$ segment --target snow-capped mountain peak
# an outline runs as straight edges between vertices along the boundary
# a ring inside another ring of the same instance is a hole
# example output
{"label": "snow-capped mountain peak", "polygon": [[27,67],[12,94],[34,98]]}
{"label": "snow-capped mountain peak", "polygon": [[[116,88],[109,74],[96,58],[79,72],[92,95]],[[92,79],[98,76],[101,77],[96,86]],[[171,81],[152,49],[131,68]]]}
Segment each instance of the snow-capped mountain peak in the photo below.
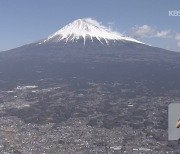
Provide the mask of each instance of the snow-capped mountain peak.
{"label": "snow-capped mountain peak", "polygon": [[81,38],[83,38],[85,44],[86,39],[91,39],[92,43],[94,38],[95,38],[101,42],[102,44],[102,40],[106,42],[107,45],[108,43],[108,41],[111,40],[116,40],[129,41],[144,44],[144,43],[132,38],[123,36],[122,34],[115,32],[106,27],[102,25],[98,22],[97,21],[90,18],[86,18],[84,19],[80,19],[76,20],[69,24],[65,26],[64,27],[48,37],[48,38],[40,42],[40,44],[53,41],[54,42],[59,42],[64,40],[66,42],[72,41],[72,42],[76,41]]}

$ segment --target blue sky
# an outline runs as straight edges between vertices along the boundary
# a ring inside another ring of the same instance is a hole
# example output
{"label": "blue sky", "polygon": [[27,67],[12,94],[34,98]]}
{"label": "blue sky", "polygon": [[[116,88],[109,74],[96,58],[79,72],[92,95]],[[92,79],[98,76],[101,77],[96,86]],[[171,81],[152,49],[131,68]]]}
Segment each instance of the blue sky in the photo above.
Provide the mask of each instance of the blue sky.
{"label": "blue sky", "polygon": [[180,16],[169,16],[169,11],[174,10],[180,11],[180,1],[178,0],[171,1],[159,0],[152,0],[148,1],[142,0],[72,0],[31,0],[27,1],[23,0],[0,0],[0,51],[7,50],[13,48],[39,40],[48,36],[75,19],[82,18],[90,17],[100,22],[106,26],[111,26],[113,30],[114,30],[137,39],[151,45],[176,51],[180,51]]}

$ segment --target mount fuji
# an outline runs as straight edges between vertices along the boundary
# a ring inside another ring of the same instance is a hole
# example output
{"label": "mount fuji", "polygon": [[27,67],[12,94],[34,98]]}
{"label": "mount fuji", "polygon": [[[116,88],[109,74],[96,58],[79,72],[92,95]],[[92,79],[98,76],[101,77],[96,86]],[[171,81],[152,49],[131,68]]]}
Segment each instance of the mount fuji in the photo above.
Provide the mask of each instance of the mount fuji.
{"label": "mount fuji", "polygon": [[172,143],[167,141],[168,135],[168,104],[180,101],[180,53],[158,48],[111,30],[93,19],[88,18],[76,20],[46,38],[37,41],[11,50],[0,52],[0,122],[1,126],[0,137],[0,151],[8,153],[45,153],[49,154],[53,153],[57,154],[62,153],[126,153],[167,153],[179,153],[179,146],[176,141]]}
{"label": "mount fuji", "polygon": [[38,82],[39,80],[50,79],[54,82],[58,82],[59,79],[70,80],[75,77],[77,79],[82,82],[111,82],[120,81],[123,83],[143,82],[147,86],[157,88],[180,88],[180,80],[178,77],[180,74],[180,55],[178,52],[174,52],[148,45],[133,38],[125,36],[117,32],[115,32],[96,21],[90,18],[85,19],[79,19],[74,21],[46,38],[27,45],[6,51],[0,53],[0,87],[2,88],[16,86],[19,84],[34,83]]}
{"label": "mount fuji", "polygon": [[91,39],[92,43],[94,40],[98,40],[101,43],[105,42],[108,46],[108,42],[113,40],[116,41],[123,41],[134,42],[143,44],[143,43],[132,38],[128,37],[126,37],[116,32],[114,32],[102,25],[96,21],[90,18],[86,18],[88,19],[80,19],[76,20],[69,24],[64,27],[55,33],[39,43],[39,44],[51,42],[58,42],[65,41],[66,43],[69,42],[76,42],[80,39],[83,39],[84,41],[84,46],[85,44],[86,39]]}

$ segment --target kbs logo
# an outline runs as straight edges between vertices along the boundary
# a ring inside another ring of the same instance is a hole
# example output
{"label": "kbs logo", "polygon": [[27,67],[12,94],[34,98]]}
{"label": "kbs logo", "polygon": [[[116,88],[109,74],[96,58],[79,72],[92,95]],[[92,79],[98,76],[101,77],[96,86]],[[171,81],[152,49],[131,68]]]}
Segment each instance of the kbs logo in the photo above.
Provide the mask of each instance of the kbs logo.
{"label": "kbs logo", "polygon": [[173,11],[169,11],[169,16],[180,16],[180,9],[179,11],[177,10],[171,10]]}

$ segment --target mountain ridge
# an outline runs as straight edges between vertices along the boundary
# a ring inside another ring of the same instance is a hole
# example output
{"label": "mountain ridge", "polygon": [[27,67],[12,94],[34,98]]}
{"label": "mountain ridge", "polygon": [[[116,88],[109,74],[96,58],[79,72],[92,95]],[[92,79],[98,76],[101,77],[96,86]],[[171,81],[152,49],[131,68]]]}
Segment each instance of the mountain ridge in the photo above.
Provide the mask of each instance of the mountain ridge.
{"label": "mountain ridge", "polygon": [[67,41],[62,40],[58,42],[55,42],[51,40],[41,44],[37,41],[17,48],[6,51],[0,53],[0,87],[6,87],[10,84],[15,84],[14,85],[31,82],[36,83],[42,79],[44,80],[50,78],[54,81],[61,79],[70,81],[73,76],[86,81],[96,81],[100,82],[121,80],[123,84],[130,81],[133,82],[147,82],[151,87],[151,83],[157,83],[153,85],[155,86],[161,83],[161,86],[177,87],[180,83],[178,76],[180,75],[179,64],[180,66],[180,53],[174,52],[140,43],[134,41],[110,40],[108,41],[109,45],[107,45],[105,40],[101,39],[100,43],[97,37],[92,40],[87,37],[85,46],[83,37],[75,41]]}

